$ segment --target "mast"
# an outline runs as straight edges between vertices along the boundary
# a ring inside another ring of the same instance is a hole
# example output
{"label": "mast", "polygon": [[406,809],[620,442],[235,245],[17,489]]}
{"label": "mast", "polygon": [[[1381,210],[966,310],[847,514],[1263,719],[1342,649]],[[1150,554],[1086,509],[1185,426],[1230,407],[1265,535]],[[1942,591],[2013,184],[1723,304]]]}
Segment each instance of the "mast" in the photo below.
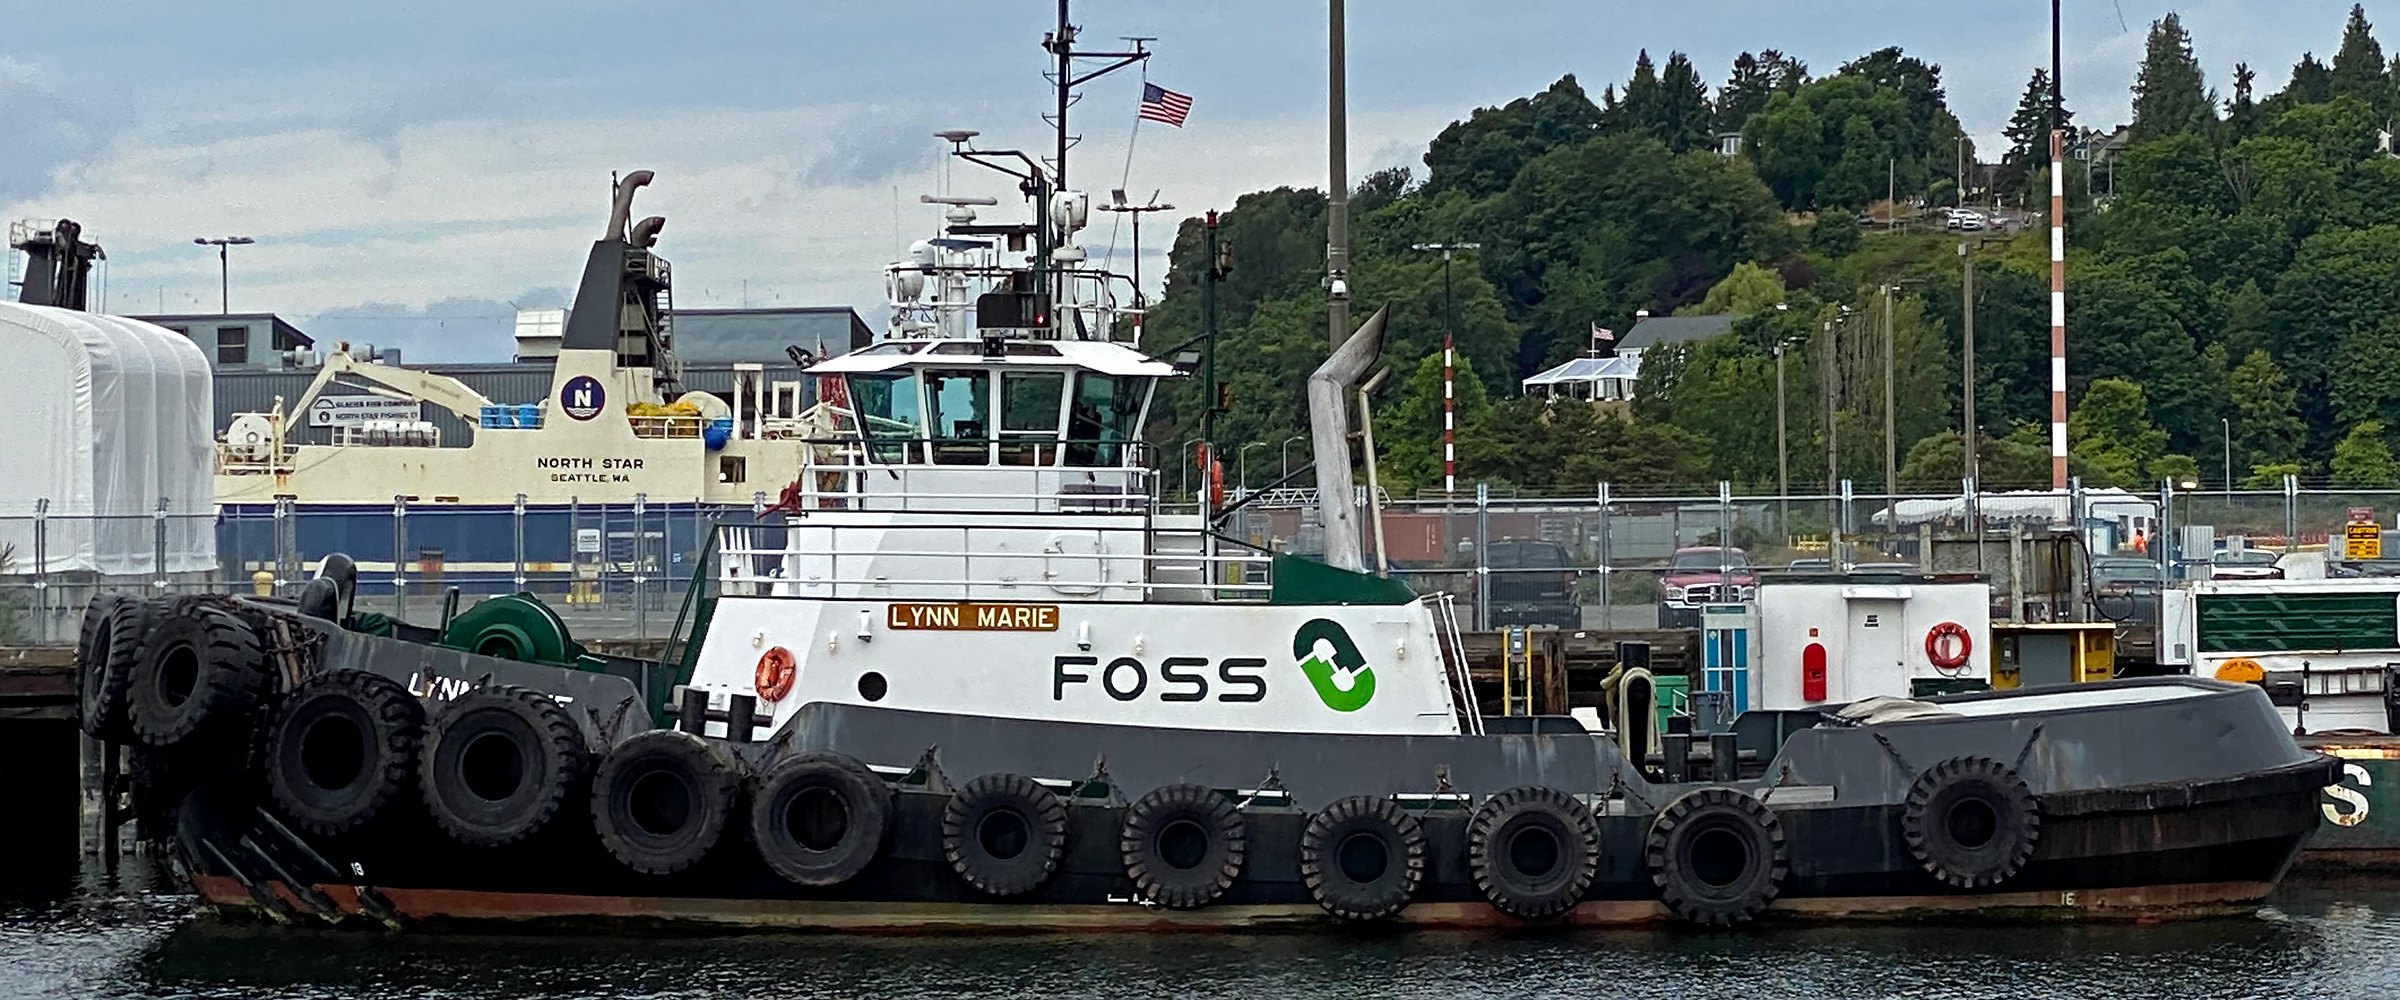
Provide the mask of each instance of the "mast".
{"label": "mast", "polygon": [[2052,490],[2064,491],[2068,486],[2066,345],[2065,328],[2065,297],[2063,147],[2065,121],[2060,75],[2060,45],[2059,0],[2052,0],[2050,171],[2051,288],[2050,297],[2051,452]]}

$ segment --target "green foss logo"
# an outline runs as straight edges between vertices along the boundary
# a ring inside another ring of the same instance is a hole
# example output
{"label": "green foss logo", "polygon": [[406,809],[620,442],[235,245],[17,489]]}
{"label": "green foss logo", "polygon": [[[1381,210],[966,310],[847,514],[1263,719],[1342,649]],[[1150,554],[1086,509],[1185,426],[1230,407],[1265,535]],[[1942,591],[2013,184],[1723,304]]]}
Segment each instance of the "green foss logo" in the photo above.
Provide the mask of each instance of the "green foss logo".
{"label": "green foss logo", "polygon": [[1375,693],[1375,677],[1358,647],[1343,627],[1331,619],[1312,619],[1296,631],[1293,644],[1293,654],[1318,697],[1331,709],[1338,712],[1354,712],[1367,705]]}

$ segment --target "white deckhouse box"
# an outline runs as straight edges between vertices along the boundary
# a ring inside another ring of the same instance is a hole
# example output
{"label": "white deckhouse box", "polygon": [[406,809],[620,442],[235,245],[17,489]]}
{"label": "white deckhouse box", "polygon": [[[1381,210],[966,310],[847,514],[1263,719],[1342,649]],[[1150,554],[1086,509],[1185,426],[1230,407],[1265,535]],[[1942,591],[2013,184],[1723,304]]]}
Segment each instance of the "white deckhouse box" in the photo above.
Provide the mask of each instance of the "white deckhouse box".
{"label": "white deckhouse box", "polygon": [[1793,710],[1852,701],[1874,695],[1930,693],[1956,682],[1989,681],[1990,615],[1987,583],[1905,574],[1850,574],[1772,583],[1759,589],[1759,658],[1753,661],[1751,709]]}

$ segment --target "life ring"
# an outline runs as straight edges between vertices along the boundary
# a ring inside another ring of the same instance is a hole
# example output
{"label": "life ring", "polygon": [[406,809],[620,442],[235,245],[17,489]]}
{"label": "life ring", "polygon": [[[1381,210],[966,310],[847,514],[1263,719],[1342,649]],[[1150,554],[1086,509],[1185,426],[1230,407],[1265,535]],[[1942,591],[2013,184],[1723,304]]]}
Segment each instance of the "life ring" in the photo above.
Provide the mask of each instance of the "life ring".
{"label": "life ring", "polygon": [[[1926,635],[1924,646],[1929,661],[1937,668],[1944,671],[1956,670],[1965,666],[1971,657],[1973,645],[1969,631],[1959,623],[1946,621],[1933,626]],[[1950,649],[1949,639],[1955,639],[1955,652]]]}
{"label": "life ring", "polygon": [[1788,856],[1784,835],[1774,814],[1756,797],[1732,788],[1713,787],[1696,790],[1673,801],[1653,822],[1645,843],[1645,859],[1663,903],[1676,918],[1695,924],[1726,926],[1752,921],[1776,898],[1788,873]]}
{"label": "life ring", "polygon": [[270,682],[266,662],[254,629],[227,609],[202,597],[171,598],[160,607],[138,645],[126,704],[133,731],[146,744],[163,748],[175,746],[202,732],[231,726],[246,716]]}
{"label": "life ring", "polygon": [[1210,508],[1221,508],[1225,501],[1225,490],[1222,463],[1210,457],[1207,462]]}
{"label": "life ring", "polygon": [[1901,815],[1902,836],[1910,852],[1927,872],[1946,884],[1965,889],[1982,889],[2005,882],[2020,872],[2038,846],[2041,824],[2039,805],[2023,778],[2007,766],[1989,758],[1970,756],[1945,760],[1924,771],[1911,785]]}
{"label": "life ring", "polygon": [[1419,822],[1386,796],[1356,795],[1337,800],[1311,818],[1302,835],[1299,868],[1302,880],[1318,903],[1332,915],[1351,921],[1381,920],[1397,914],[1409,904],[1422,881],[1426,865],[1427,843]]}
{"label": "life ring", "polygon": [[301,682],[284,698],[269,732],[265,758],[267,790],[281,813],[303,830],[325,836],[340,836],[355,832],[376,820],[415,786],[418,755],[426,732],[426,712],[418,699],[396,680],[361,670],[337,668]]}
{"label": "life ring", "polygon": [[593,825],[603,848],[629,868],[646,874],[663,875],[685,870],[703,861],[718,845],[735,814],[743,779],[741,764],[723,745],[681,730],[663,729],[641,733],[613,747],[596,772],[591,803]]}
{"label": "life ring", "polygon": [[501,685],[476,688],[445,704],[429,725],[418,776],[423,800],[439,826],[463,845],[494,848],[521,842],[545,828],[563,810],[569,798],[582,790],[589,771],[589,756],[581,730],[572,713],[547,694],[528,688]]}
{"label": "life ring", "polygon": [[1598,823],[1591,809],[1562,791],[1542,786],[1524,786],[1494,794],[1473,814],[1467,829],[1467,860],[1476,885],[1496,909],[1524,920],[1541,920],[1561,915],[1581,902],[1596,873],[1600,855]]}
{"label": "life ring", "polygon": [[995,897],[1019,896],[1037,889],[1055,873],[1066,849],[1067,823],[1065,806],[1058,796],[1026,776],[1013,774],[990,774],[977,778],[959,789],[945,806],[941,827],[943,854],[959,877],[978,892]]}
{"label": "life ring", "polygon": [[761,856],[778,875],[797,885],[819,887],[838,885],[859,875],[882,851],[892,825],[894,792],[888,782],[854,758],[837,752],[818,751],[800,754],[778,763],[760,781],[751,800],[750,831]]}
{"label": "life ring", "polygon": [[1142,898],[1172,909],[1194,909],[1212,902],[1237,880],[1248,854],[1246,821],[1233,803],[1210,788],[1192,784],[1173,784],[1152,790],[1127,809],[1120,830],[1120,855],[1126,871]]}
{"label": "life ring", "polygon": [[782,646],[773,646],[766,650],[759,659],[754,672],[754,687],[760,700],[771,703],[778,701],[790,692],[796,680],[796,663],[790,651]]}

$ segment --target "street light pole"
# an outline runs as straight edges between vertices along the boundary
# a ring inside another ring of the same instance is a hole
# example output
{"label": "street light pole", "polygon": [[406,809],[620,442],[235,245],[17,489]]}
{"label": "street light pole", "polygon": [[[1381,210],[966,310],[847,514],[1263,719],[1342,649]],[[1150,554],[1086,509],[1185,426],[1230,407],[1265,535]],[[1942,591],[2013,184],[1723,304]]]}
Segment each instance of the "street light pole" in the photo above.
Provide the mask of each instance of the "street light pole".
{"label": "street light pole", "polygon": [[2225,492],[2229,502],[2234,484],[2232,472],[2233,466],[2231,461],[2230,438],[2230,417],[2221,417],[2223,428]]}
{"label": "street light pole", "polygon": [[1294,435],[1285,439],[1279,447],[1281,474],[1287,480],[1291,474],[1288,462],[1288,448],[1291,443],[1308,439],[1308,435]]}
{"label": "street light pole", "polygon": [[220,257],[221,283],[221,314],[229,315],[229,269],[228,246],[233,245],[248,245],[256,242],[253,238],[245,236],[228,236],[226,237],[205,237],[195,238],[193,242],[198,245],[218,247]]}
{"label": "street light pole", "polygon": [[[1886,488],[1886,503],[1897,503],[1896,472],[1894,326],[1893,286],[1885,283],[1882,287],[1884,311],[1883,346],[1884,360],[1883,387]],[[1886,526],[1896,528],[1896,519]]]}
{"label": "street light pole", "polygon": [[1958,246],[1963,265],[1962,286],[1962,394],[1963,404],[1962,445],[1964,452],[1964,476],[1980,489],[1979,468],[1978,428],[1975,409],[1975,351],[1974,260],[1969,243],[1962,243]]}
{"label": "street light pole", "polygon": [[1443,340],[1443,455],[1445,495],[1456,494],[1454,438],[1455,301],[1451,277],[1451,262],[1456,251],[1478,249],[1480,243],[1421,243],[1412,245],[1412,249],[1420,251],[1438,251],[1442,254],[1445,297],[1445,326]]}
{"label": "street light pole", "polygon": [[1237,452],[1237,481],[1244,490],[1248,489],[1246,470],[1246,454],[1249,449],[1255,447],[1263,447],[1266,442],[1254,441],[1241,445]]}

